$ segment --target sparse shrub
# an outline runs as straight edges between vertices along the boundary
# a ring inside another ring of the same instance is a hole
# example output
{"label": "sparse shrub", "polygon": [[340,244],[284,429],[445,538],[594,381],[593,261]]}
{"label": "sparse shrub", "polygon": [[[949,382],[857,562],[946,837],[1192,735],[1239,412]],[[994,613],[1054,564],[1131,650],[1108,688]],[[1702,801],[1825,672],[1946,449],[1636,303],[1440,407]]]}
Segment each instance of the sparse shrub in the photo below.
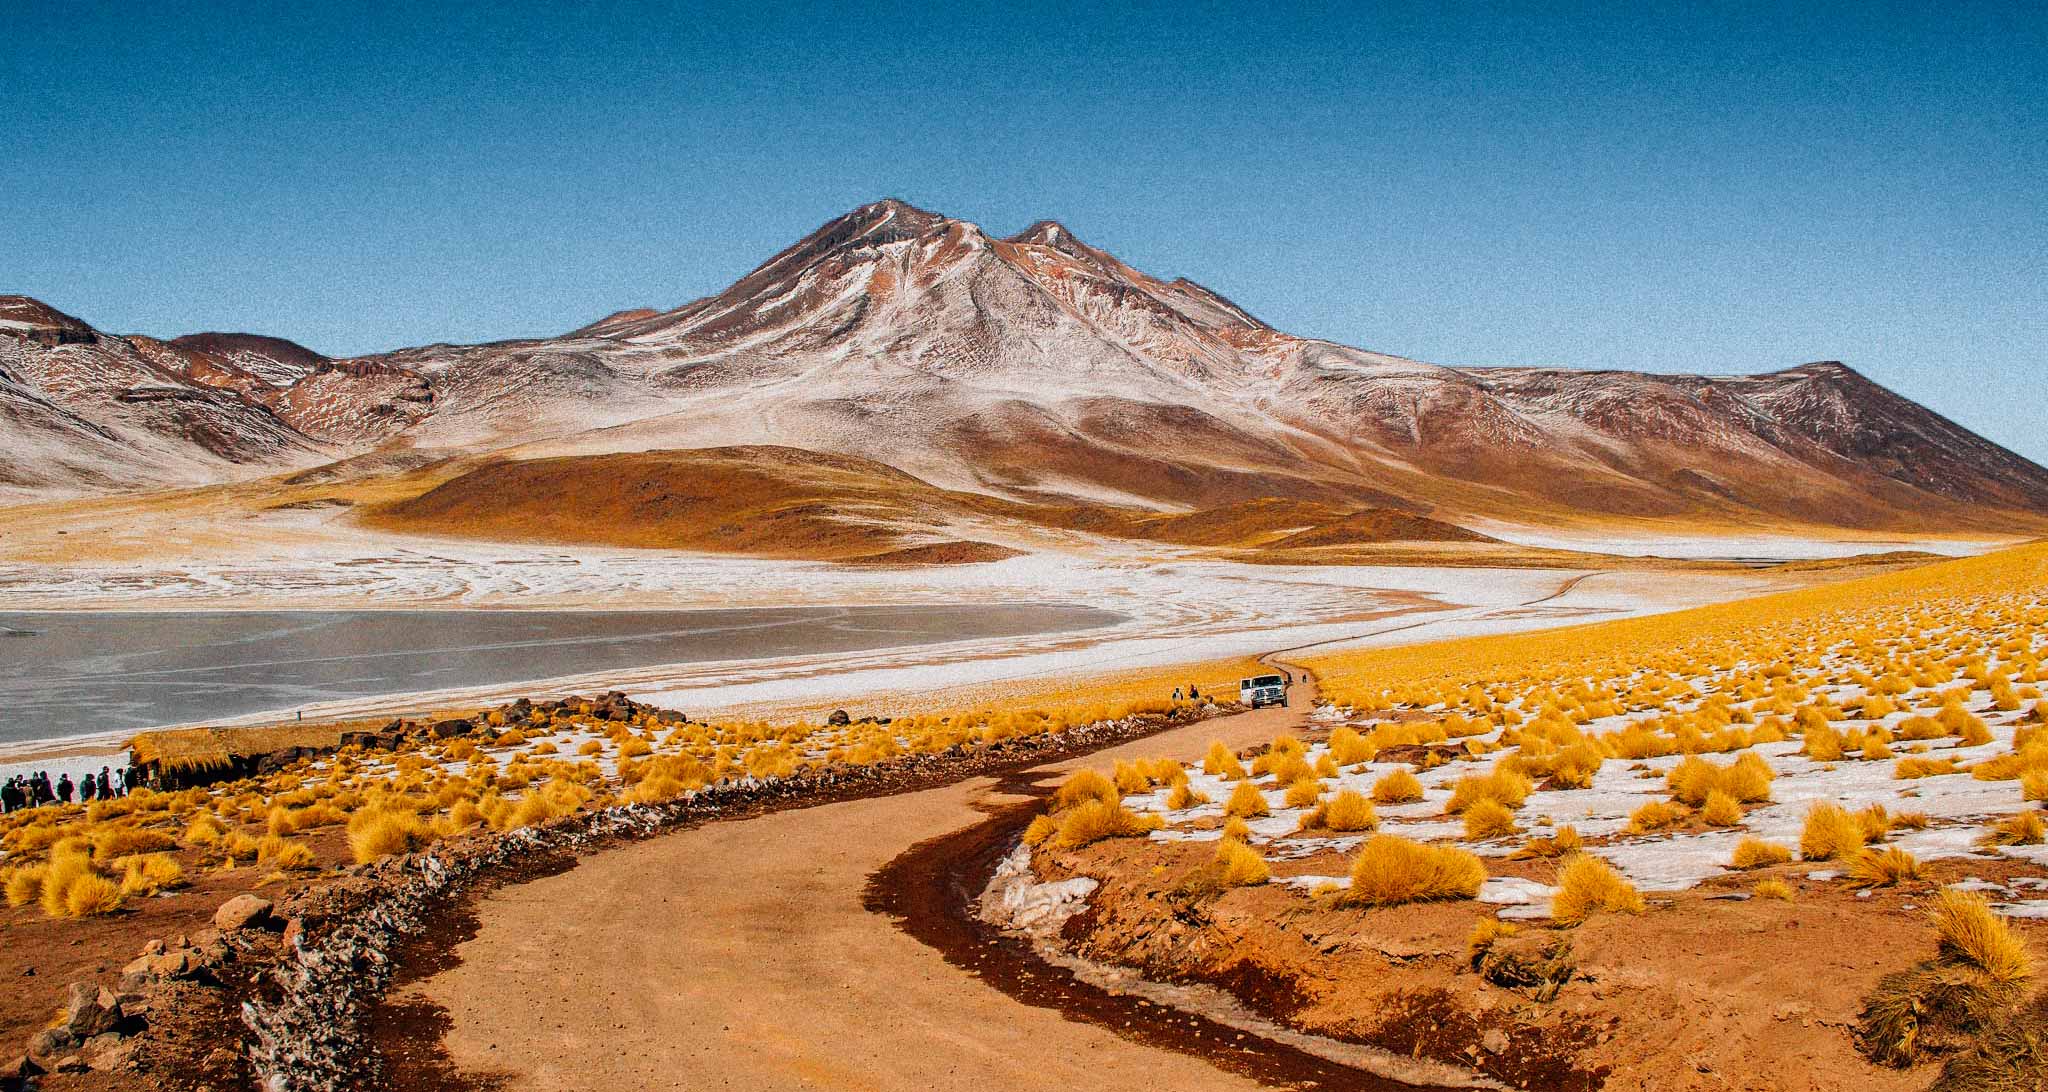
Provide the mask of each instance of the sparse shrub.
{"label": "sparse shrub", "polygon": [[119,884],[96,873],[88,871],[76,877],[66,888],[64,910],[64,916],[75,917],[95,916],[110,913],[120,908],[122,901],[122,890]]}
{"label": "sparse shrub", "polygon": [[1309,808],[1315,806],[1320,799],[1325,787],[1318,781],[1311,778],[1293,783],[1288,788],[1284,796],[1284,805],[1290,808]]}
{"label": "sparse shrub", "polygon": [[1754,837],[1745,837],[1736,846],[1731,861],[1731,867],[1740,870],[1745,870],[1787,863],[1791,858],[1791,851],[1786,847]]}
{"label": "sparse shrub", "polygon": [[1864,848],[1847,859],[1847,875],[1853,885],[1861,887],[1891,886],[1920,877],[1920,864],[1911,854],[1896,847],[1886,847],[1881,849]]}
{"label": "sparse shrub", "polygon": [[1452,795],[1445,808],[1446,814],[1458,814],[1483,801],[1493,801],[1508,809],[1518,808],[1523,803],[1533,787],[1528,778],[1508,768],[1504,764],[1487,774],[1462,777],[1453,784]]}
{"label": "sparse shrub", "polygon": [[1407,770],[1394,770],[1377,779],[1372,788],[1372,798],[1375,803],[1383,805],[1420,801],[1423,797],[1423,788],[1418,778]]}
{"label": "sparse shrub", "polygon": [[1232,817],[1247,818],[1269,815],[1270,811],[1263,793],[1251,780],[1240,780],[1225,804],[1225,814]]}
{"label": "sparse shrub", "polygon": [[1353,790],[1344,790],[1320,804],[1301,821],[1301,830],[1321,829],[1336,832],[1354,832],[1376,829],[1377,820],[1373,804],[1363,795]]}
{"label": "sparse shrub", "polygon": [[1800,848],[1802,858],[1811,861],[1845,858],[1861,850],[1865,843],[1864,828],[1857,818],[1838,805],[1827,802],[1816,802],[1809,810],[1803,827]]}
{"label": "sparse shrub", "polygon": [[1483,862],[1473,854],[1456,848],[1431,846],[1395,836],[1382,834],[1371,837],[1361,848],[1351,871],[1351,886],[1342,901],[1347,905],[1380,906],[1411,902],[1475,897],[1487,878]]}
{"label": "sparse shrub", "polygon": [[1953,760],[1944,758],[1931,758],[1910,756],[1899,759],[1894,768],[1893,779],[1914,779],[1951,774],[1957,771]]}
{"label": "sparse shrub", "polygon": [[1669,801],[1653,800],[1640,806],[1631,813],[1630,821],[1625,829],[1627,833],[1640,834],[1663,829],[1683,822],[1690,813],[1682,806]]}
{"label": "sparse shrub", "polygon": [[40,899],[44,879],[47,869],[42,865],[17,867],[8,874],[5,889],[6,901],[10,907],[20,907]]}
{"label": "sparse shrub", "polygon": [[1210,797],[1192,788],[1189,782],[1182,780],[1170,791],[1166,801],[1167,807],[1173,810],[1182,810],[1209,803]]}
{"label": "sparse shrub", "polygon": [[2039,845],[2048,839],[2048,824],[2044,824],[2039,812],[2029,811],[2015,814],[1997,823],[1983,840],[1987,845]]}
{"label": "sparse shrub", "polygon": [[176,838],[163,832],[135,827],[120,826],[96,831],[91,840],[94,855],[102,860],[138,853],[160,851],[176,848]]}
{"label": "sparse shrub", "polygon": [[1056,812],[1090,800],[1105,802],[1114,805],[1120,802],[1121,794],[1114,783],[1095,769],[1083,769],[1069,776],[1056,790],[1053,797],[1053,807]]}
{"label": "sparse shrub", "polygon": [[1215,859],[1220,868],[1220,879],[1223,884],[1230,887],[1253,886],[1266,883],[1270,877],[1270,867],[1258,852],[1242,841],[1230,839],[1220,841]]}
{"label": "sparse shrub", "polygon": [[1503,837],[1515,833],[1517,829],[1513,812],[1500,803],[1490,799],[1481,799],[1465,809],[1463,822],[1465,839],[1475,841]]}
{"label": "sparse shrub", "polygon": [[1041,814],[1033,818],[1022,836],[1023,842],[1027,845],[1036,847],[1058,832],[1059,824],[1051,815]]}
{"label": "sparse shrub", "polygon": [[1572,825],[1560,827],[1553,835],[1532,838],[1510,855],[1511,859],[1546,859],[1562,857],[1582,849],[1584,840]]}
{"label": "sparse shrub", "polygon": [[1791,901],[1794,897],[1791,885],[1780,879],[1766,879],[1756,884],[1752,890],[1754,896],[1760,899],[1769,899],[1785,901]]}
{"label": "sparse shrub", "polygon": [[1603,859],[1589,853],[1579,853],[1566,858],[1559,874],[1558,892],[1553,901],[1553,920],[1563,924],[1578,924],[1597,912],[1640,914],[1644,909],[1643,900],[1635,888]]}
{"label": "sparse shrub", "polygon": [[1708,794],[1700,813],[1702,820],[1711,826],[1728,827],[1740,824],[1745,816],[1743,810],[1733,797],[1718,788]]}
{"label": "sparse shrub", "polygon": [[1078,848],[1106,838],[1138,836],[1160,828],[1163,824],[1157,816],[1142,816],[1112,801],[1090,798],[1068,810],[1061,819],[1058,836],[1060,844],[1067,848]]}
{"label": "sparse shrub", "polygon": [[1220,739],[1211,743],[1203,762],[1203,770],[1207,775],[1223,777],[1232,780],[1241,780],[1247,776],[1243,767],[1231,750]]}
{"label": "sparse shrub", "polygon": [[194,815],[183,832],[182,841],[192,846],[205,846],[217,843],[226,832],[227,828],[210,813],[200,812]]}
{"label": "sparse shrub", "polygon": [[2006,920],[1992,910],[1987,900],[1978,893],[1945,887],[1936,895],[1930,915],[1938,934],[1943,958],[1977,967],[1997,983],[2015,983],[2030,978],[2033,968],[2032,957],[2024,941],[2012,932]]}
{"label": "sparse shrub", "polygon": [[371,808],[356,813],[348,822],[348,839],[352,855],[357,863],[369,863],[388,855],[421,847],[432,842],[433,833],[417,814],[409,811]]}

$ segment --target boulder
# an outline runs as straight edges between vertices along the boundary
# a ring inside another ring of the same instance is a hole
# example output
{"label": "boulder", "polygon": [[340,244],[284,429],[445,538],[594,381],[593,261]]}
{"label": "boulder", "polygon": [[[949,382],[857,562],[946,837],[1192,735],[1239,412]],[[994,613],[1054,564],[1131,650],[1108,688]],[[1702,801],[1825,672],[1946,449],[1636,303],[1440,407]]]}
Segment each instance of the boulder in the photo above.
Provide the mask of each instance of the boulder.
{"label": "boulder", "polygon": [[121,1022],[122,1016],[119,1004],[113,993],[93,982],[74,982],[68,988],[63,1014],[55,1026],[64,1031],[73,1044],[112,1029]]}
{"label": "boulder", "polygon": [[443,739],[471,733],[475,730],[476,726],[473,721],[466,719],[456,719],[437,722],[431,726],[430,731],[433,737]]}
{"label": "boulder", "polygon": [[223,932],[266,927],[271,919],[273,905],[270,901],[251,894],[243,894],[229,900],[218,909],[213,918],[213,924]]}
{"label": "boulder", "polygon": [[837,727],[848,726],[851,722],[850,714],[842,709],[836,709],[829,715],[826,722],[828,726]]}

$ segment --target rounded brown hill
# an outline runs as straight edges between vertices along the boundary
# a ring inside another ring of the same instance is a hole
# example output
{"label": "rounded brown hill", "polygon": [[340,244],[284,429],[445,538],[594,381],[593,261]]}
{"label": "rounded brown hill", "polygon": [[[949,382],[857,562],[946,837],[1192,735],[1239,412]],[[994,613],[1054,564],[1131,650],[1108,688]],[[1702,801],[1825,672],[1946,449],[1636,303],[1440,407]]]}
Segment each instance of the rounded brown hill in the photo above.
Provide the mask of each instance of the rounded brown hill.
{"label": "rounded brown hill", "polygon": [[1427,517],[1381,509],[1351,509],[1318,502],[1267,499],[1175,513],[1053,502],[1036,503],[944,489],[872,460],[777,446],[743,446],[549,458],[491,463],[447,480],[420,495],[367,508],[363,519],[386,529],[489,539],[714,551],[758,556],[897,564],[974,563],[1017,555],[1011,547],[952,538],[951,527],[964,522],[1008,521],[1021,531],[1052,529],[1199,547],[1304,546],[1398,541],[1485,542],[1484,536]]}

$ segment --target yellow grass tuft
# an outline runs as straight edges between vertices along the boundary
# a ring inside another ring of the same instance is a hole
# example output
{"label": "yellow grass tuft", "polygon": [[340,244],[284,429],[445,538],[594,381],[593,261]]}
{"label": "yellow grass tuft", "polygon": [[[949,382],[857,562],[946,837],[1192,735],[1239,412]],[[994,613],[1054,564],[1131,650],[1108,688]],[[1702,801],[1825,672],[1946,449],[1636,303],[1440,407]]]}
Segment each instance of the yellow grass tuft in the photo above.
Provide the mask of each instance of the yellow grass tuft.
{"label": "yellow grass tuft", "polygon": [[2048,823],[2045,823],[2038,812],[2029,811],[2015,814],[1996,824],[1983,840],[1987,845],[2039,845],[2048,839]]}
{"label": "yellow grass tuft", "polygon": [[1209,797],[1193,788],[1186,780],[1177,783],[1169,793],[1166,802],[1167,807],[1174,810],[1181,810],[1209,803]]}
{"label": "yellow grass tuft", "polygon": [[1886,847],[1882,849],[1864,848],[1847,860],[1847,876],[1853,885],[1862,887],[1892,886],[1921,877],[1921,865],[1910,853],[1895,847]]}
{"label": "yellow grass tuft", "polygon": [[1263,793],[1254,783],[1248,780],[1240,780],[1225,804],[1225,814],[1230,817],[1247,818],[1269,815],[1270,811]]}
{"label": "yellow grass tuft", "polygon": [[1117,785],[1095,769],[1083,769],[1071,775],[1058,787],[1053,797],[1053,807],[1056,811],[1075,806],[1085,801],[1093,800],[1115,805],[1121,800],[1121,794]]}
{"label": "yellow grass tuft", "polygon": [[1763,899],[1771,899],[1785,901],[1791,901],[1794,896],[1793,891],[1789,884],[1779,879],[1767,879],[1756,884],[1752,890],[1756,898]]}
{"label": "yellow grass tuft", "polygon": [[1372,788],[1372,798],[1375,803],[1384,805],[1420,801],[1423,797],[1423,788],[1418,778],[1406,770],[1396,770],[1383,775],[1376,780]]}
{"label": "yellow grass tuft", "polygon": [[69,884],[65,895],[64,916],[79,917],[103,915],[119,909],[122,903],[121,885],[96,873],[89,872],[79,876]]}
{"label": "yellow grass tuft", "polygon": [[1803,859],[1813,861],[1846,858],[1860,851],[1865,843],[1864,826],[1857,818],[1838,805],[1827,802],[1816,802],[1808,811],[1801,837],[1800,852]]}
{"label": "yellow grass tuft", "polygon": [[1640,914],[1644,909],[1643,900],[1635,888],[1603,859],[1589,853],[1577,853],[1565,859],[1559,873],[1558,892],[1553,901],[1553,920],[1563,924],[1579,924],[1597,912]]}
{"label": "yellow grass tuft", "polygon": [[1059,843],[1065,848],[1078,848],[1107,838],[1138,836],[1160,828],[1163,822],[1156,816],[1140,815],[1112,801],[1090,798],[1068,810],[1061,819],[1058,835]]}
{"label": "yellow grass tuft", "polygon": [[1975,966],[1997,982],[2007,984],[2024,981],[2032,975],[2032,958],[2024,941],[2013,932],[2006,920],[1992,910],[1987,900],[1978,893],[1945,887],[1936,895],[1930,916],[1938,933],[1942,957]]}
{"label": "yellow grass tuft", "polygon": [[1376,813],[1372,802],[1359,792],[1346,789],[1320,804],[1301,821],[1300,830],[1320,829],[1335,832],[1355,832],[1375,829],[1377,825]]}
{"label": "yellow grass tuft", "polygon": [[1504,805],[1491,799],[1481,799],[1465,810],[1463,823],[1465,840],[1476,841],[1509,836],[1517,831],[1514,814]]}
{"label": "yellow grass tuft", "polygon": [[1733,853],[1730,867],[1741,870],[1772,866],[1789,862],[1792,855],[1789,848],[1754,837],[1745,837],[1738,844]]}
{"label": "yellow grass tuft", "polygon": [[182,879],[183,869],[176,859],[166,854],[130,856],[125,861],[120,885],[123,896],[145,897],[176,884]]}
{"label": "yellow grass tuft", "polygon": [[1510,855],[1511,859],[1546,859],[1562,857],[1582,849],[1584,841],[1574,826],[1565,825],[1549,836],[1532,838]]}
{"label": "yellow grass tuft", "polygon": [[1508,809],[1520,807],[1533,787],[1528,778],[1510,769],[1498,767],[1486,775],[1473,775],[1460,778],[1454,783],[1452,795],[1445,808],[1445,814],[1458,814],[1483,801],[1492,801]]}
{"label": "yellow grass tuft", "polygon": [[40,899],[46,868],[40,865],[17,868],[8,874],[5,887],[6,903],[11,907],[20,907]]}
{"label": "yellow grass tuft", "polygon": [[1396,836],[1383,834],[1373,836],[1362,846],[1351,870],[1351,887],[1341,900],[1347,905],[1381,906],[1412,902],[1475,897],[1487,878],[1484,864],[1477,856],[1460,849],[1427,845]]}
{"label": "yellow grass tuft", "polygon": [[1203,770],[1207,775],[1224,777],[1233,780],[1242,780],[1246,775],[1244,768],[1229,748],[1220,739],[1211,743],[1203,761]]}
{"label": "yellow grass tuft", "polygon": [[1733,796],[1717,788],[1708,794],[1700,813],[1702,820],[1711,826],[1728,827],[1740,824],[1744,817],[1743,809]]}
{"label": "yellow grass tuft", "polygon": [[1957,769],[1952,759],[1910,756],[1898,759],[1894,767],[1893,778],[1903,780],[1945,775],[1956,773]]}
{"label": "yellow grass tuft", "polygon": [[1626,829],[1626,833],[1639,834],[1653,832],[1681,823],[1688,817],[1689,813],[1683,806],[1669,801],[1653,800],[1642,805],[1633,811]]}
{"label": "yellow grass tuft", "polygon": [[372,809],[357,812],[348,822],[348,839],[352,855],[357,863],[369,863],[391,854],[408,851],[429,844],[433,838],[432,830],[412,811]]}
{"label": "yellow grass tuft", "polygon": [[1324,787],[1320,781],[1310,779],[1295,782],[1289,786],[1284,796],[1284,805],[1290,808],[1311,808],[1317,804],[1323,793]]}
{"label": "yellow grass tuft", "polygon": [[1219,843],[1215,861],[1221,866],[1221,882],[1230,887],[1254,886],[1266,883],[1270,877],[1270,867],[1258,852],[1241,840],[1225,839]]}
{"label": "yellow grass tuft", "polygon": [[1054,835],[1059,830],[1059,822],[1049,815],[1041,814],[1035,816],[1024,832],[1022,839],[1026,845],[1036,847]]}

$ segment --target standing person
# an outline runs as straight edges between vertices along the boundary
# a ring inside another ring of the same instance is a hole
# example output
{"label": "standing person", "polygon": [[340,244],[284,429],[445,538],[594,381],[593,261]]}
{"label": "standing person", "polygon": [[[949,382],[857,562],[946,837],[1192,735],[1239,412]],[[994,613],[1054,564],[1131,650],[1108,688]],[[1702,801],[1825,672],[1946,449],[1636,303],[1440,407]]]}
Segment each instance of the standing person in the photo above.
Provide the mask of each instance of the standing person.
{"label": "standing person", "polygon": [[55,793],[47,771],[38,771],[35,782],[36,786],[35,801],[39,806],[55,802]]}
{"label": "standing person", "polygon": [[104,765],[97,776],[98,789],[100,798],[104,800],[112,800],[115,794],[113,788],[112,775],[109,767]]}
{"label": "standing person", "polygon": [[1189,699],[1192,701],[1200,701],[1200,696],[1199,692],[1194,684],[1189,684],[1188,689]]}
{"label": "standing person", "polygon": [[74,787],[68,773],[61,773],[56,786],[55,794],[59,803],[67,805],[72,802]]}
{"label": "standing person", "polygon": [[23,795],[20,788],[18,778],[9,778],[4,785],[0,785],[0,814],[9,814],[23,807]]}
{"label": "standing person", "polygon": [[78,799],[81,804],[93,801],[97,796],[97,786],[94,777],[88,772],[81,776],[77,785],[78,793]]}
{"label": "standing person", "polygon": [[1182,700],[1182,692],[1181,688],[1175,688],[1172,695],[1172,700],[1177,703]]}

